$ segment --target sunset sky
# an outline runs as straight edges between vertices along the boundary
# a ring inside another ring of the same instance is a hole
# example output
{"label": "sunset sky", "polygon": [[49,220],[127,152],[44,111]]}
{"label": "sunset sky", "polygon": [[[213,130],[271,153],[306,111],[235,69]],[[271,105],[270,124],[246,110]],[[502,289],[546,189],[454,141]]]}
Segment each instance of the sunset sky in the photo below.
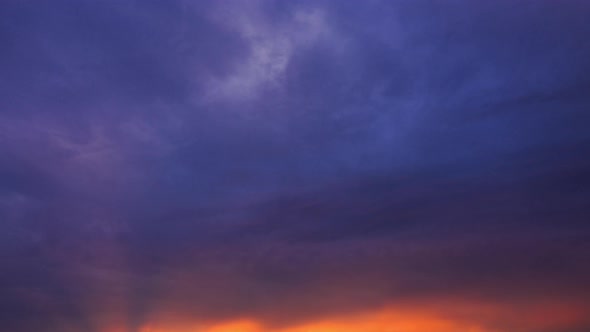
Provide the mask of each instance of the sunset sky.
{"label": "sunset sky", "polygon": [[579,0],[0,0],[0,331],[13,332],[589,332],[590,323],[590,1]]}

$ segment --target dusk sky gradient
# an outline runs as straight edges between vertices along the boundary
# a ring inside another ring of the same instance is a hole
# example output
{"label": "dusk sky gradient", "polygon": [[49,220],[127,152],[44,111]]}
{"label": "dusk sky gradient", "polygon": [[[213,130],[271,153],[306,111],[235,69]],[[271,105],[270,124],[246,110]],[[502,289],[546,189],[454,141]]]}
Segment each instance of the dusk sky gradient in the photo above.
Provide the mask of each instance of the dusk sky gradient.
{"label": "dusk sky gradient", "polygon": [[590,322],[590,2],[586,0],[357,0],[210,0],[0,0],[0,331],[13,332],[589,332]]}

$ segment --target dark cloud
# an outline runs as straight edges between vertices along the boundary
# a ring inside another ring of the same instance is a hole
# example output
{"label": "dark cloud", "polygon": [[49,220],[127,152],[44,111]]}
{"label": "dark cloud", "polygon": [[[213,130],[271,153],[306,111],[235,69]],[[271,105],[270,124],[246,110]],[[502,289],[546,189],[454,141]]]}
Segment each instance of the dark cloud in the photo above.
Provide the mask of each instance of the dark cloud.
{"label": "dark cloud", "polygon": [[[368,1],[361,4],[336,1],[221,1],[53,1],[49,3],[7,0],[0,4],[0,71],[0,295],[0,325],[12,331],[102,331],[119,327],[135,332],[159,320],[175,325],[195,321],[218,322],[250,316],[278,328],[324,318],[374,310],[385,306],[430,308],[449,318],[476,322],[486,331],[582,331],[586,325],[589,269],[583,263],[590,258],[588,217],[590,121],[588,113],[590,47],[586,46],[588,6],[581,2]],[[555,314],[520,321],[511,312],[520,310],[534,316],[546,310]]]}

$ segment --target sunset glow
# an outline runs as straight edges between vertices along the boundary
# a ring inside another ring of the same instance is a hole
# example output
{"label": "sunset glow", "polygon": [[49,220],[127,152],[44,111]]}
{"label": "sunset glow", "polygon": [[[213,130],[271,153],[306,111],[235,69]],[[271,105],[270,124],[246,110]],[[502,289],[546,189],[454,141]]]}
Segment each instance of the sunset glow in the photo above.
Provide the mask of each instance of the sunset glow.
{"label": "sunset glow", "polygon": [[590,1],[578,0],[0,0],[0,332],[590,332]]}
{"label": "sunset glow", "polygon": [[516,331],[547,328],[551,328],[555,330],[564,329],[568,326],[587,323],[588,319],[585,315],[586,310],[583,306],[579,308],[565,307],[560,309],[555,306],[540,307],[533,304],[523,308],[509,310],[497,307],[473,304],[457,304],[445,306],[447,308],[429,309],[389,307],[368,312],[320,318],[311,321],[271,326],[255,319],[241,319],[205,324],[185,323],[183,327],[144,327],[140,332],[233,332],[237,331],[244,332],[355,332],[359,331],[368,332],[454,332],[458,331],[469,332],[485,332]]}

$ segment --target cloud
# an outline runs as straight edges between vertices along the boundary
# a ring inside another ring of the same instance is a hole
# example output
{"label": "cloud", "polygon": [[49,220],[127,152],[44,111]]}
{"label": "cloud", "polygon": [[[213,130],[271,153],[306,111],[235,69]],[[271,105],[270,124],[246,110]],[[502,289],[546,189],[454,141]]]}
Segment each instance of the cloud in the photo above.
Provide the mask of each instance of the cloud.
{"label": "cloud", "polygon": [[284,88],[285,72],[294,53],[318,43],[327,43],[334,44],[336,34],[331,28],[322,9],[318,8],[297,8],[287,17],[280,21],[270,21],[265,10],[265,2],[256,1],[247,4],[240,2],[233,2],[232,6],[225,3],[219,4],[213,14],[214,20],[234,31],[248,44],[248,54],[235,66],[231,72],[221,76],[211,78],[206,84],[208,88],[204,95],[205,100],[220,101],[247,101],[256,98],[265,90],[280,91]]}
{"label": "cloud", "polygon": [[588,311],[588,249],[587,203],[589,177],[588,87],[587,6],[581,2],[491,3],[460,1],[439,4],[429,1],[368,1],[361,4],[336,1],[202,1],[56,1],[46,4],[8,0],[0,4],[1,38],[6,41],[0,59],[0,250],[4,262],[0,278],[0,324],[11,331],[129,331],[208,328],[295,332],[301,329],[343,329],[345,325],[368,331],[386,326],[409,330],[419,327],[435,332],[451,330],[547,332],[583,330]]}

